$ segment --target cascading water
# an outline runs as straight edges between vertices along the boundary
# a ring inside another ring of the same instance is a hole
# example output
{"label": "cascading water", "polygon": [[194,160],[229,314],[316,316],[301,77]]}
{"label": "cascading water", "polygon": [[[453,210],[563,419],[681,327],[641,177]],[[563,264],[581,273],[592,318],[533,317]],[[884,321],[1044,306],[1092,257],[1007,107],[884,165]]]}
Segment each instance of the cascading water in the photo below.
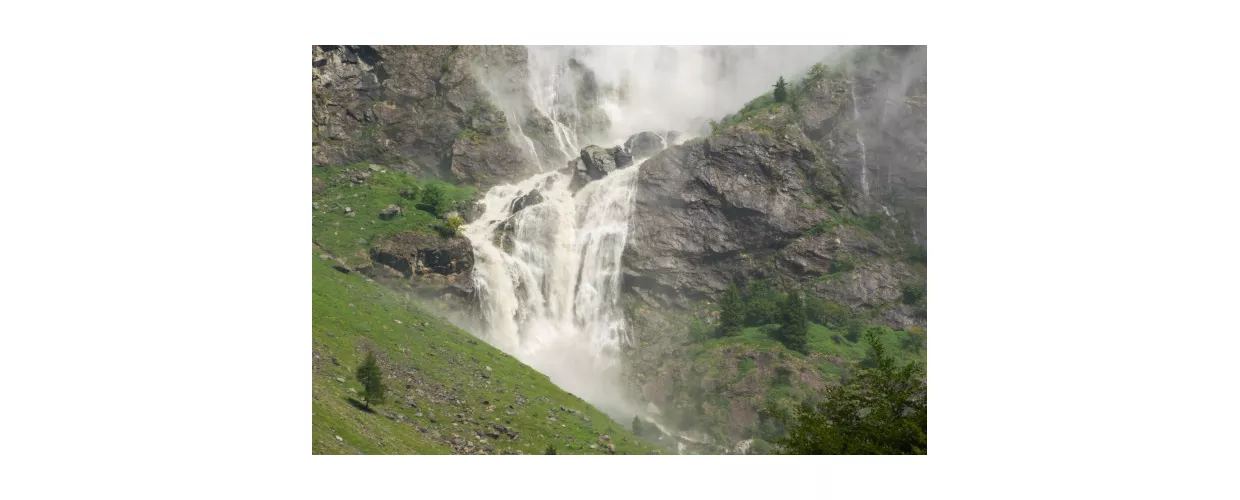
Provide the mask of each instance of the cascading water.
{"label": "cascading water", "polygon": [[861,149],[862,166],[860,178],[863,194],[868,197],[870,192],[868,180],[868,170],[866,146],[861,134],[860,127],[860,116],[857,104],[854,80],[850,80],[850,90],[854,120],[855,137],[859,144]]}
{"label": "cascading water", "polygon": [[[570,177],[558,172],[539,174],[514,186],[499,186],[489,190],[482,202],[484,210],[478,220],[464,228],[475,250],[474,279],[492,343],[550,376],[559,386],[599,405],[603,410],[626,411],[619,392],[618,357],[625,333],[624,319],[618,308],[621,256],[626,242],[637,170],[636,164],[587,185],[574,195],[569,189]],[[510,214],[516,200],[537,188],[544,201]]]}
{"label": "cascading water", "polygon": [[[820,48],[763,48],[784,58],[764,57],[768,52],[755,53],[749,61],[753,70],[736,67],[734,80],[721,81],[707,56],[712,52],[701,48],[672,48],[683,61],[671,66],[661,63],[669,53],[666,48],[599,47],[584,50],[560,47],[529,47],[527,98],[496,93],[513,128],[514,140],[530,153],[540,173],[516,184],[492,187],[480,202],[482,215],[463,229],[473,246],[475,261],[473,277],[486,326],[485,339],[549,376],[553,382],[622,421],[649,412],[629,400],[621,382],[619,354],[627,340],[625,320],[619,306],[622,254],[626,244],[638,172],[643,159],[572,191],[570,174],[562,173],[566,161],[579,157],[582,137],[608,136],[603,145],[618,145],[630,134],[647,130],[683,130],[678,143],[690,138],[694,122],[703,114],[734,110],[765,88],[780,74],[801,71],[823,56]],[[609,131],[592,130],[586,135],[572,126],[583,123],[574,81],[568,70],[570,58],[594,69],[597,81],[616,91],[599,92],[596,104],[610,119]],[[526,101],[551,122],[551,133],[537,149],[533,138],[522,131]]]}

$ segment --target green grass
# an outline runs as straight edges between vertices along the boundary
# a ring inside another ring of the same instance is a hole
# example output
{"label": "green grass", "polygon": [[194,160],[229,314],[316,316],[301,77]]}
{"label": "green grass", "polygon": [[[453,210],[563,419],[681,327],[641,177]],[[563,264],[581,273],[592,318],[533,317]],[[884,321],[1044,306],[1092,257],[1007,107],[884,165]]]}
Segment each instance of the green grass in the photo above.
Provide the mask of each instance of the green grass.
{"label": "green grass", "polygon": [[[366,281],[358,275],[341,273],[316,255],[313,259],[313,299],[312,452],[318,454],[441,454],[454,452],[448,441],[458,434],[461,444],[471,441],[476,449],[490,446],[492,454],[517,452],[540,455],[552,443],[561,454],[607,453],[599,436],[609,434],[618,454],[646,454],[656,449],[634,437],[624,424],[615,422],[579,398],[558,388],[544,375],[417,306],[398,293]],[[362,387],[352,375],[369,349],[375,350],[389,391],[386,403],[374,406],[374,413],[361,410],[350,399],[357,400]],[[498,439],[484,436],[495,424],[520,433],[515,440],[502,433]],[[483,446],[476,432],[481,432],[488,442]],[[581,412],[577,414],[560,410],[561,406]]]}
{"label": "green grass", "polygon": [[[439,218],[419,208],[416,201],[401,199],[399,191],[417,186],[420,192],[433,183],[442,186],[448,199],[454,203],[470,200],[477,190],[471,187],[460,187],[437,181],[420,181],[406,173],[390,170],[379,172],[370,171],[366,163],[343,167],[315,168],[313,174],[327,185],[324,192],[313,197],[318,208],[313,210],[312,229],[314,241],[350,265],[361,265],[368,262],[367,250],[377,237],[405,230],[433,234]],[[403,207],[403,214],[387,221],[379,219],[379,212],[392,203]],[[366,172],[370,175],[359,185],[341,177],[348,172]],[[351,216],[345,214],[345,207],[351,208],[355,214]]]}

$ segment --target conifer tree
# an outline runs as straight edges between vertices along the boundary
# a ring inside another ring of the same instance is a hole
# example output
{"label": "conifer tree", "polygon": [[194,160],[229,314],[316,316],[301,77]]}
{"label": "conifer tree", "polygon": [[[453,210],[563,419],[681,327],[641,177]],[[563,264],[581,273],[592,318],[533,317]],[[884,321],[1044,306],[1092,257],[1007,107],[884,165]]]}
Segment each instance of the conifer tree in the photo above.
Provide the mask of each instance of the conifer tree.
{"label": "conifer tree", "polygon": [[797,290],[790,291],[782,306],[782,324],[779,334],[779,341],[792,350],[808,354],[808,327],[805,309]]}
{"label": "conifer tree", "polygon": [[786,102],[787,98],[787,94],[786,83],[781,75],[775,85],[774,96],[775,102],[781,103]]}
{"label": "conifer tree", "polygon": [[729,285],[721,302],[721,312],[720,316],[723,335],[727,336],[739,334],[744,322],[745,312],[745,305],[737,288],[734,282]]}
{"label": "conifer tree", "polygon": [[383,403],[386,388],[383,384],[381,371],[373,352],[367,354],[367,356],[363,362],[358,368],[356,374],[356,379],[364,386],[363,395],[365,406],[369,409],[371,403]]}

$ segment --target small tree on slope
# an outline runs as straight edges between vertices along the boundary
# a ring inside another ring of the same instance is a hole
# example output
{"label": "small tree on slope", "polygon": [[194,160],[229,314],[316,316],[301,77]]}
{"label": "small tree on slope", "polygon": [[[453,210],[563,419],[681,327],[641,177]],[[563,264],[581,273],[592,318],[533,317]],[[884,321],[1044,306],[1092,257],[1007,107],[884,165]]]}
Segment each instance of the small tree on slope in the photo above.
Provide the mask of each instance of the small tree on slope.
{"label": "small tree on slope", "polygon": [[781,103],[786,102],[787,98],[787,94],[786,83],[784,79],[780,76],[775,86],[774,94],[774,98],[776,102]]}
{"label": "small tree on slope", "polygon": [[721,311],[720,316],[722,328],[722,335],[729,336],[739,334],[744,322],[745,314],[745,305],[737,288],[733,281],[726,291],[721,302]]}
{"label": "small tree on slope", "polygon": [[370,407],[371,403],[383,403],[386,389],[382,383],[382,375],[376,359],[372,351],[367,356],[363,362],[358,368],[356,374],[356,378],[364,387],[363,395],[366,408]]}
{"label": "small tree on slope", "polygon": [[793,290],[787,295],[782,308],[782,324],[779,334],[779,340],[789,349],[808,354],[808,326],[805,308],[797,291]]}

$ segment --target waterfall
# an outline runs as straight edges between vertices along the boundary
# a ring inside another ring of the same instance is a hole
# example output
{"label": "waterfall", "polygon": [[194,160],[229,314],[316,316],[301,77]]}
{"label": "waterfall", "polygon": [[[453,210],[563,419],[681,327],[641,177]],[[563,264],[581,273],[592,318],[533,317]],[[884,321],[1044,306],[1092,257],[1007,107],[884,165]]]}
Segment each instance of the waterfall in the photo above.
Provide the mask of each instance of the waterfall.
{"label": "waterfall", "polygon": [[[482,202],[483,214],[463,230],[474,247],[475,266],[473,275],[490,342],[551,377],[554,383],[605,409],[620,411],[625,405],[617,375],[620,346],[626,341],[624,317],[618,306],[622,253],[626,242],[638,167],[633,165],[585,186],[574,195],[569,189],[570,177],[559,172],[541,173],[515,185],[498,186],[487,192]],[[536,189],[544,201],[510,214],[518,199]]]}
{"label": "waterfall", "polygon": [[857,105],[857,100],[855,90],[855,79],[850,81],[850,90],[854,120],[855,137],[861,147],[862,166],[860,178],[863,194],[868,197],[869,195],[869,185],[867,177],[868,168],[866,146],[860,131],[860,117]]}

